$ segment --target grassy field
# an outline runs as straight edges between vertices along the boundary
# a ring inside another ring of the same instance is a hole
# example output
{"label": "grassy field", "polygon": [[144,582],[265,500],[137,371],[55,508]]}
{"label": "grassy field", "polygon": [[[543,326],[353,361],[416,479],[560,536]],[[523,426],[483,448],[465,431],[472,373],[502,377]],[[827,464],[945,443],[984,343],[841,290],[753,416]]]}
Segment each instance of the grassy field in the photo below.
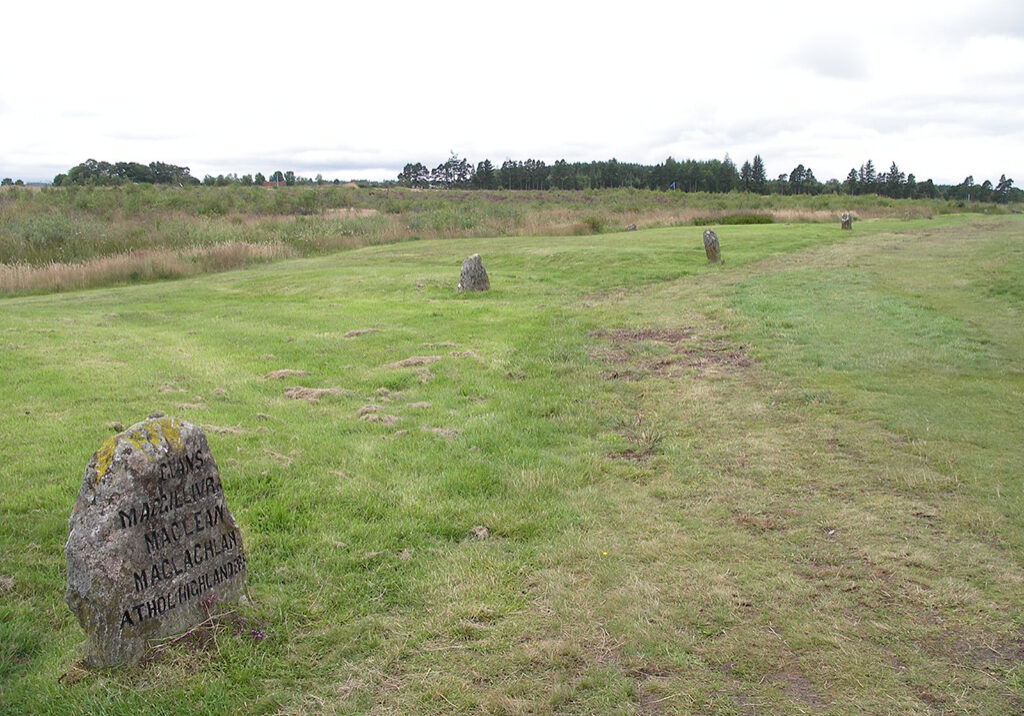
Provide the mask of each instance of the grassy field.
{"label": "grassy field", "polygon": [[618,231],[632,224],[645,228],[721,223],[837,221],[840,213],[849,210],[858,218],[922,218],[961,212],[998,214],[1021,210],[1018,205],[932,200],[895,200],[873,195],[764,196],[740,193],[722,194],[667,192],[630,189],[581,191],[470,191],[341,186],[248,187],[174,187],[131,184],[118,187],[0,188],[0,295],[61,291],[182,277],[223,271],[284,258],[319,255],[347,249],[412,240],[463,237],[587,235]]}
{"label": "grassy field", "polygon": [[[955,216],[865,220],[843,233],[836,222],[717,227],[726,264],[707,265],[697,226],[589,235],[404,242],[171,282],[0,300],[0,712],[60,714],[403,712],[570,713],[1021,713],[1024,699],[1024,224],[1020,217]],[[63,601],[67,521],[87,462],[106,437],[156,411],[204,425],[248,553],[250,603],[222,614],[188,637],[159,644],[141,667],[92,672],[79,665],[85,636]],[[482,255],[493,289],[485,294],[456,295],[459,265],[473,251]]]}

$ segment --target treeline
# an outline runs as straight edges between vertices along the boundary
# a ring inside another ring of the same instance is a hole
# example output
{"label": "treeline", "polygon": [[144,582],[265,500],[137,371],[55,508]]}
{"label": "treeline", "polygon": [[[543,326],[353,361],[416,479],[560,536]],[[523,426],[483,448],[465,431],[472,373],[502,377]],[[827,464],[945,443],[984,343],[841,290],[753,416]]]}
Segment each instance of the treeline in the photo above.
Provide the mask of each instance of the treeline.
{"label": "treeline", "polygon": [[336,185],[341,184],[340,180],[336,179],[329,181],[324,180],[321,174],[317,174],[315,178],[309,178],[297,175],[292,171],[283,171],[278,170],[267,176],[258,171],[255,175],[250,174],[238,175],[234,173],[226,175],[221,174],[216,176],[208,175],[204,176],[202,184],[208,186],[225,186],[235,184],[246,186],[276,186],[321,185],[330,183]]}
{"label": "treeline", "polygon": [[913,173],[904,174],[894,161],[887,172],[877,173],[872,161],[868,160],[857,169],[851,169],[842,185],[843,193],[854,195],[873,194],[895,198],[939,198],[966,201],[970,200],[1001,203],[1024,200],[1024,192],[1013,186],[1014,181],[1003,174],[995,185],[987,179],[980,184],[975,183],[973,176],[968,176],[958,185],[935,185],[931,179],[919,183]]}
{"label": "treeline", "polygon": [[[325,183],[320,174],[314,179],[298,176],[292,171],[273,171],[268,177],[261,173],[241,175],[233,174],[213,176],[207,174],[202,181],[191,175],[189,167],[182,167],[161,162],[152,162],[147,165],[135,162],[122,162],[112,163],[88,158],[88,160],[55,177],[53,181],[53,186],[116,186],[128,183],[222,186],[237,184],[246,185],[282,185],[287,186]],[[340,180],[334,180],[333,184],[339,184]]]}
{"label": "treeline", "polygon": [[737,168],[727,154],[724,160],[676,160],[671,157],[654,166],[610,160],[570,163],[561,159],[550,165],[541,160],[506,160],[497,168],[488,158],[474,165],[453,153],[447,161],[432,169],[419,162],[406,164],[396,179],[400,185],[415,188],[452,188],[521,190],[631,188],[644,188],[667,191],[723,193],[742,191],[763,195],[874,194],[894,198],[924,198],[1005,202],[1024,200],[1024,192],[1013,186],[1013,180],[1002,175],[996,185],[987,180],[977,185],[971,175],[958,185],[937,185],[930,179],[919,183],[914,173],[906,174],[893,162],[888,172],[877,172],[871,159],[851,171],[844,182],[834,179],[821,182],[810,168],[802,164],[769,180],[762,158],[758,155]]}
{"label": "treeline", "polygon": [[129,183],[195,185],[200,183],[197,179],[191,176],[189,168],[161,162],[152,162],[147,165],[135,162],[122,162],[112,163],[90,159],[72,168],[65,174],[58,174],[53,181],[54,186],[77,185],[104,186],[114,186]]}
{"label": "treeline", "polygon": [[[913,173],[904,173],[894,161],[888,171],[879,172],[870,158],[858,168],[852,168],[843,182],[835,178],[820,182],[811,168],[802,164],[769,180],[763,159],[758,154],[738,168],[727,154],[724,160],[676,160],[670,157],[655,166],[611,160],[571,163],[561,159],[549,165],[542,160],[505,160],[498,168],[488,158],[475,165],[453,153],[445,162],[431,169],[419,162],[406,164],[397,177],[397,184],[413,188],[452,188],[494,190],[569,190],[631,188],[670,191],[720,193],[740,191],[763,195],[875,194],[893,198],[923,198],[1006,203],[1024,201],[1024,191],[1013,186],[1015,181],[1002,174],[996,184],[988,179],[976,184],[972,175],[955,185],[938,185],[931,180],[919,181]],[[327,183],[319,173],[312,180],[289,171],[249,174],[206,175],[201,181],[190,174],[190,169],[156,161],[146,165],[134,162],[110,163],[91,159],[54,178],[54,186],[113,186],[128,183],[222,186],[280,186],[341,184],[337,179]]]}

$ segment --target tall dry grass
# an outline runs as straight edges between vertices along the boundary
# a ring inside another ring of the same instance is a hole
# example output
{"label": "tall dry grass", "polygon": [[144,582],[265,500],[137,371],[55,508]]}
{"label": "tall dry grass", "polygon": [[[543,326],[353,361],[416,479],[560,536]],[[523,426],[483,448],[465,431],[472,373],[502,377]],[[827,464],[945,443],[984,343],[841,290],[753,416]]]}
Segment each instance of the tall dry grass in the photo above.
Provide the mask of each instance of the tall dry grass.
{"label": "tall dry grass", "polygon": [[33,266],[26,263],[0,264],[0,293],[23,293],[76,290],[92,287],[186,277],[198,274],[230,270],[253,264],[298,256],[297,252],[292,248],[279,243],[263,244],[244,242],[231,242],[212,246],[181,250],[157,249],[136,251],[110,256],[98,257],[75,263],[52,262],[42,266]]}

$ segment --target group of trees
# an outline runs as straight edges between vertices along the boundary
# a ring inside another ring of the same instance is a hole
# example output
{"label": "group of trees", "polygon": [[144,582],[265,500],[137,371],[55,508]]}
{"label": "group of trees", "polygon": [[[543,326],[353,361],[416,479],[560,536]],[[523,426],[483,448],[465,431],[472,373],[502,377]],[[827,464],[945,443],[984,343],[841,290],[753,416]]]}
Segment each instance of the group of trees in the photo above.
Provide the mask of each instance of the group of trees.
{"label": "group of trees", "polygon": [[65,174],[58,174],[53,181],[54,186],[74,185],[112,186],[128,183],[194,185],[199,184],[199,180],[191,176],[189,168],[158,162],[151,162],[148,166],[135,162],[122,162],[112,163],[90,159],[72,168]]}
{"label": "group of trees", "polygon": [[[88,185],[95,186],[113,186],[132,183],[222,186],[234,184],[249,185],[271,184],[292,186],[298,184],[324,184],[322,175],[317,175],[315,180],[299,176],[292,171],[283,172],[278,170],[266,177],[261,173],[242,175],[233,174],[213,176],[207,174],[202,181],[191,175],[189,167],[182,167],[161,162],[152,162],[148,165],[135,162],[123,162],[111,163],[88,158],[88,160],[55,177],[53,181],[54,186]],[[334,184],[341,183],[335,179]]]}
{"label": "group of trees", "polygon": [[[561,158],[550,165],[532,158],[524,161],[507,159],[497,168],[488,158],[475,165],[454,153],[444,162],[432,169],[419,162],[406,164],[396,181],[399,185],[416,188],[458,188],[492,190],[570,190],[612,188],[644,188],[667,191],[726,193],[737,190],[759,194],[804,195],[829,194],[875,194],[895,198],[943,198],[961,201],[1024,202],[1024,193],[1003,174],[995,185],[988,179],[977,185],[971,175],[958,185],[937,185],[930,179],[920,183],[913,173],[905,174],[894,161],[887,172],[878,172],[870,159],[858,168],[852,168],[844,181],[832,179],[821,183],[810,168],[802,164],[769,180],[762,156],[756,155],[738,169],[727,154],[723,160],[676,160],[671,157],[654,166],[610,160],[571,163]],[[54,185],[89,185],[108,186],[130,183],[224,186],[229,185],[320,185],[326,183],[320,173],[313,180],[281,169],[266,175],[262,174],[204,176],[203,181],[191,176],[189,168],[158,162],[145,165],[135,162],[111,163],[90,159],[53,178]],[[8,178],[2,184],[14,184]]]}
{"label": "group of trees", "polygon": [[737,168],[728,155],[722,160],[676,160],[671,157],[654,166],[619,162],[615,159],[599,162],[567,162],[563,158],[550,165],[540,160],[519,161],[508,159],[498,168],[487,158],[474,167],[469,161],[453,153],[448,160],[432,169],[419,162],[406,164],[397,179],[399,185],[417,188],[519,189],[527,190],[617,188],[621,187],[720,193],[743,191],[759,194],[812,195],[825,193],[874,194],[896,198],[940,198],[1002,202],[1024,200],[1024,192],[1013,187],[1013,180],[1002,176],[996,186],[988,181],[976,186],[971,176],[959,185],[941,186],[932,181],[918,182],[914,174],[904,174],[894,161],[888,172],[877,172],[871,160],[851,171],[844,182],[834,179],[821,182],[810,167],[799,164],[791,171],[769,180],[763,159],[758,155]]}
{"label": "group of trees", "polygon": [[277,170],[266,176],[262,173],[238,175],[234,173],[215,176],[205,175],[202,184],[209,186],[225,186],[235,184],[246,186],[258,186],[271,185],[276,186],[315,185],[322,185],[326,183],[341,184],[340,180],[336,179],[329,183],[319,174],[313,179],[296,175],[293,171],[285,171]]}
{"label": "group of trees", "polygon": [[877,194],[894,198],[937,198],[940,194],[939,188],[930,179],[920,184],[913,173],[906,174],[900,170],[897,164],[893,162],[888,172],[878,173],[870,159],[858,168],[852,168],[842,185],[844,192],[852,195],[867,194]]}
{"label": "group of trees", "polygon": [[457,188],[521,190],[631,188],[683,189],[687,191],[711,191],[726,192],[739,187],[739,175],[729,159],[704,161],[689,160],[678,162],[671,158],[655,167],[615,160],[570,163],[561,158],[549,166],[542,160],[528,159],[524,161],[506,159],[498,168],[487,158],[474,167],[469,161],[453,153],[448,160],[431,170],[420,162],[406,164],[397,178],[399,185],[417,188]]}
{"label": "group of trees", "polygon": [[966,177],[964,181],[950,189],[949,198],[961,200],[993,201],[999,203],[1005,203],[1009,201],[1020,201],[1024,192],[1013,186],[1014,181],[1003,174],[994,186],[990,180],[983,181],[980,185],[974,183],[973,175]]}
{"label": "group of trees", "polygon": [[977,186],[972,176],[968,176],[961,184],[946,186],[936,186],[931,179],[919,183],[913,173],[904,174],[894,161],[887,172],[877,173],[872,161],[868,161],[857,169],[851,169],[843,185],[844,192],[851,194],[877,194],[894,198],[944,198],[963,201],[971,200],[1002,203],[1021,200],[1020,190],[1013,187],[1014,182],[1003,174],[995,186],[988,180]]}

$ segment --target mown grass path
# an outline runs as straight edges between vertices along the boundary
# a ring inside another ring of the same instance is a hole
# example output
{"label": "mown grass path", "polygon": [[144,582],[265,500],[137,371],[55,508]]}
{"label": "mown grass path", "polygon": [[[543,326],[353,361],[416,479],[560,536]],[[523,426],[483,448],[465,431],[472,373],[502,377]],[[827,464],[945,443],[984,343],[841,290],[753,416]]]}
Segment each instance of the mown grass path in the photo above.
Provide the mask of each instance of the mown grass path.
{"label": "mown grass path", "polygon": [[[1019,711],[1024,705],[1024,491],[1021,449],[1024,439],[1024,224],[1016,217],[860,222],[853,233],[820,224],[720,227],[724,267],[706,265],[699,227],[580,237],[413,242],[171,283],[0,301],[0,710],[31,713],[298,712],[810,712]],[[205,426],[249,554],[250,603],[181,641],[161,645],[143,668],[90,673],[78,667],[83,636],[63,601],[66,524],[86,463],[105,437],[157,410]],[[460,261],[472,251],[482,255],[494,288],[484,295],[456,295]]]}

